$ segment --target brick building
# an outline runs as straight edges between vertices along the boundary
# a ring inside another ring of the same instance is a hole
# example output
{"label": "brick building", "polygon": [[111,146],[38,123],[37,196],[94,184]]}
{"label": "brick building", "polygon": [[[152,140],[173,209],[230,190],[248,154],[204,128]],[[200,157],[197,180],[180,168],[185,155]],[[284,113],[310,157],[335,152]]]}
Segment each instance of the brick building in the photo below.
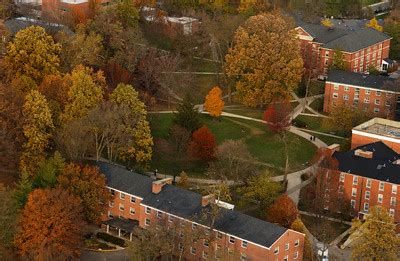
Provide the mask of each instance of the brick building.
{"label": "brick building", "polygon": [[352,131],[351,147],[352,149],[360,146],[379,141],[381,141],[393,150],[398,153],[400,153],[400,122],[379,118],[374,118],[353,128]]}
{"label": "brick building", "polygon": [[370,75],[346,71],[330,70],[325,83],[324,108],[324,112],[330,113],[335,105],[349,105],[365,111],[377,117],[396,119],[400,118],[400,86],[396,85],[394,80],[386,76],[374,75]]}
{"label": "brick building", "polygon": [[[209,213],[210,201],[216,200],[211,196],[205,196],[171,185],[172,179],[157,180],[129,171],[123,167],[104,163],[98,163],[100,170],[106,176],[108,188],[113,196],[113,200],[109,204],[108,213],[104,215],[103,220],[107,231],[115,230],[122,236],[132,237],[132,231],[135,227],[146,228],[161,226],[166,226],[170,229],[175,229],[179,236],[176,240],[177,250],[181,248],[184,256],[187,260],[201,260],[209,257],[210,253],[224,260],[302,260],[304,240],[304,234],[272,224],[224,207],[219,207],[212,231],[206,221],[200,218],[201,213]],[[206,235],[211,235],[214,240],[210,245],[206,237],[191,241],[190,247],[183,249],[182,239],[184,232],[195,233],[199,230],[204,231]],[[221,258],[220,254],[226,249],[227,256]]]}
{"label": "brick building", "polygon": [[297,35],[300,40],[301,50],[306,67],[316,69],[320,78],[324,78],[328,72],[328,68],[332,63],[335,50],[338,49],[342,51],[345,64],[349,71],[358,72],[366,72],[370,66],[376,67],[378,70],[382,70],[383,60],[389,57],[390,42],[391,38],[384,33],[365,27],[366,20],[338,20],[332,19],[333,27],[328,28],[320,24],[309,23],[298,21],[296,29]]}

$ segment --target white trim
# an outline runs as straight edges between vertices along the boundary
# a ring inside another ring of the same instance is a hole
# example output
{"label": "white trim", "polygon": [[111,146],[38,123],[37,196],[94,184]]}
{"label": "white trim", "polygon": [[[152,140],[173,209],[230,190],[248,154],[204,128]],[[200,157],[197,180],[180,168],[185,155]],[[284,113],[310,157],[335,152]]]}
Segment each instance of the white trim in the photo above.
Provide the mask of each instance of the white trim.
{"label": "white trim", "polygon": [[391,137],[389,137],[382,135],[374,134],[362,131],[352,129],[352,134],[355,134],[368,137],[371,138],[382,140],[386,140],[390,142],[396,143],[400,143],[400,139],[396,139]]}
{"label": "white trim", "polygon": [[143,200],[143,198],[129,193],[116,189],[112,187],[106,186],[107,189],[111,189],[120,193],[124,193],[126,195],[132,196],[137,198],[141,200]]}
{"label": "white trim", "polygon": [[326,83],[333,84],[338,84],[344,86],[348,86],[353,88],[357,88],[371,90],[376,90],[387,93],[386,92],[395,94],[399,94],[400,92],[395,92],[387,90],[384,90],[376,88],[366,87],[354,85],[349,84],[345,83],[336,82],[327,80],[325,83],[328,84]]}

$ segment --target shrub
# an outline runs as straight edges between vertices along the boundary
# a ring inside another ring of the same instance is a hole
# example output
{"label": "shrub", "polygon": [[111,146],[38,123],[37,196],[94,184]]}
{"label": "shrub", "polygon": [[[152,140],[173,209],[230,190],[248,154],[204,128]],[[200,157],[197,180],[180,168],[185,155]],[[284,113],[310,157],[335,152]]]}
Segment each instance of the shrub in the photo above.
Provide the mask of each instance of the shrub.
{"label": "shrub", "polygon": [[126,245],[125,240],[124,240],[120,238],[115,237],[109,234],[101,232],[97,233],[96,237],[105,241],[122,247],[126,247]]}
{"label": "shrub", "polygon": [[300,128],[305,128],[307,127],[307,123],[302,120],[301,120],[297,118],[293,120],[293,125]]}

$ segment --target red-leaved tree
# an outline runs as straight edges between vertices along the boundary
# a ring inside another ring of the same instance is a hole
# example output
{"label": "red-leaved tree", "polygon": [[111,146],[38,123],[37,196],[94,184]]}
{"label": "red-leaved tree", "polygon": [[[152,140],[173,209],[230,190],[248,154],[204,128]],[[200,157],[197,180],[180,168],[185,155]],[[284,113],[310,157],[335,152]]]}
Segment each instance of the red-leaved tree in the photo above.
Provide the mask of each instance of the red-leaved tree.
{"label": "red-leaved tree", "polygon": [[268,221],[273,223],[277,223],[285,227],[289,228],[293,222],[298,216],[298,211],[295,203],[285,194],[275,200],[275,202],[268,208],[267,213],[267,217]]}
{"label": "red-leaved tree", "polygon": [[269,105],[264,113],[264,117],[263,118],[267,125],[269,130],[274,133],[278,135],[282,142],[284,146],[285,156],[286,157],[285,162],[284,180],[286,183],[289,166],[288,142],[287,139],[287,130],[290,128],[292,119],[292,109],[290,103],[288,99],[278,100],[274,101]]}
{"label": "red-leaved tree", "polygon": [[216,149],[216,141],[214,136],[212,132],[205,126],[202,127],[193,132],[192,137],[192,141],[191,141],[189,146],[189,150],[192,156],[199,158],[205,161],[208,161],[214,158],[214,154]]}

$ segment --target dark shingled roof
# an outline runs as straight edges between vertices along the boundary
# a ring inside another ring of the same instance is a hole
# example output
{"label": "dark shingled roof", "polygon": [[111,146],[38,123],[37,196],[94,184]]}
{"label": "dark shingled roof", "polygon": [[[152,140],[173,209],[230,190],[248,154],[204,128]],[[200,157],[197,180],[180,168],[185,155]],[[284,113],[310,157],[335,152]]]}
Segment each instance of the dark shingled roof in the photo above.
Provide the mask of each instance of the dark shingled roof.
{"label": "dark shingled roof", "polygon": [[106,176],[107,182],[107,186],[117,189],[124,192],[138,196],[143,198],[147,195],[151,193],[152,189],[152,184],[153,180],[149,177],[132,172],[128,170],[124,167],[103,162],[96,162],[96,164],[99,168],[102,173]]}
{"label": "dark shingled roof", "polygon": [[[400,184],[400,165],[392,163],[400,158],[400,155],[387,146],[383,142],[379,141],[379,142],[372,143],[358,147],[346,152],[335,152],[332,156],[338,160],[340,171],[378,180],[384,181],[396,184]],[[354,155],[357,149],[373,152],[373,157],[370,159]]]}
{"label": "dark shingled roof", "polygon": [[[199,218],[209,211],[209,207],[202,207],[201,202],[202,197],[200,194],[171,185],[166,184],[158,194],[151,193],[152,179],[136,173],[129,171],[122,167],[102,162],[96,163],[107,178],[107,186],[135,195],[144,197],[142,204],[161,210],[179,217],[192,220],[200,223],[204,222]],[[236,211],[220,208],[220,209],[215,225],[215,229],[263,246],[270,247],[280,237],[285,233],[288,229],[279,226],[241,213]]]}
{"label": "dark shingled roof", "polygon": [[43,27],[46,31],[48,33],[53,34],[61,31],[70,36],[74,34],[68,27],[60,24],[52,23],[48,23],[40,20],[32,19],[24,17],[20,17],[11,19],[5,21],[4,24],[9,31],[13,34],[15,34],[19,31],[33,25]]}
{"label": "dark shingled roof", "polygon": [[298,22],[298,26],[302,27],[303,29],[313,37],[315,42],[322,43],[322,47],[330,49],[340,49],[347,52],[355,52],[391,38],[391,37],[386,34],[370,28],[366,28],[365,25],[368,21],[360,20],[332,20],[334,25],[333,28],[329,29],[319,23],[314,23]]}
{"label": "dark shingled roof", "polygon": [[139,222],[135,220],[127,219],[122,219],[117,217],[101,222],[104,224],[121,229],[127,232],[132,232],[136,226],[137,227],[139,224]]}
{"label": "dark shingled roof", "polygon": [[327,78],[327,82],[332,82],[337,83],[346,84],[374,89],[381,90],[388,90],[396,92],[400,92],[400,87],[393,84],[395,80],[391,78],[386,76],[366,74],[357,73],[349,71],[335,70],[329,70]]}

